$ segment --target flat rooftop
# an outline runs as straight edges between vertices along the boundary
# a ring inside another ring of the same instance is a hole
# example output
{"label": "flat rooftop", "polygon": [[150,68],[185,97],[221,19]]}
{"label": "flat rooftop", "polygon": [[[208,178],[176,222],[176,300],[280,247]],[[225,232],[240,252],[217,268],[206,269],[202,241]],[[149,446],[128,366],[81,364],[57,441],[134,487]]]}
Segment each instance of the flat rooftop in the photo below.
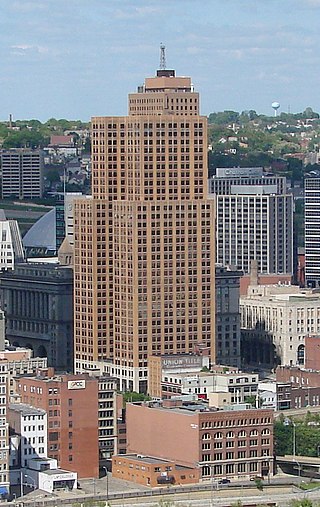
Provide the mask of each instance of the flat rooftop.
{"label": "flat rooftop", "polygon": [[125,454],[123,455],[118,455],[118,458],[125,458],[133,460],[139,462],[143,462],[149,464],[172,464],[172,462],[164,459],[160,458],[135,454]]}
{"label": "flat rooftop", "polygon": [[76,472],[74,472],[61,469],[47,469],[40,472],[49,475],[53,475],[62,474],[60,475],[67,474],[72,474]]}
{"label": "flat rooftop", "polygon": [[191,470],[193,468],[179,464],[176,464],[172,459],[172,461],[161,458],[154,457],[135,454],[125,454],[123,455],[118,455],[117,457],[118,459],[122,458],[126,458],[136,462],[148,464],[153,465],[173,465],[178,469],[182,470],[187,469]]}
{"label": "flat rooftop", "polygon": [[17,403],[13,404],[9,404],[9,409],[19,412],[23,415],[45,415],[46,411],[42,409],[33,407],[33,406],[27,404],[21,403]]}

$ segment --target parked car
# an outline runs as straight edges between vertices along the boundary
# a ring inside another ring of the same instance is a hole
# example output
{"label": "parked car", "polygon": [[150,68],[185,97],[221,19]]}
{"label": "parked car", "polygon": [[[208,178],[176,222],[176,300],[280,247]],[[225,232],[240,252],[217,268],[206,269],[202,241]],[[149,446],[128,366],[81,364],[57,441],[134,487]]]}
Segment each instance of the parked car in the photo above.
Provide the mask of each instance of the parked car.
{"label": "parked car", "polygon": [[220,484],[229,484],[231,482],[230,479],[224,478],[220,480],[217,482]]}
{"label": "parked car", "polygon": [[264,480],[264,477],[263,477],[259,475],[255,475],[257,476],[252,476],[250,477],[250,481],[263,480]]}

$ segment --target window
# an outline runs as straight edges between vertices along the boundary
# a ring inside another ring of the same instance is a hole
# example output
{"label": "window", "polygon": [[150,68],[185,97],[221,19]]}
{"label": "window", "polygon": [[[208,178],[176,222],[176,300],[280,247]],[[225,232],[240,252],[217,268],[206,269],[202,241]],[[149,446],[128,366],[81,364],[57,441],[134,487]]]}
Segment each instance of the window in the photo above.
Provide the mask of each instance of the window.
{"label": "window", "polygon": [[246,472],[246,464],[244,463],[239,463],[238,466],[238,473],[241,473]]}
{"label": "window", "polygon": [[226,467],[226,474],[233,474],[234,472],[234,464],[227,464]]}

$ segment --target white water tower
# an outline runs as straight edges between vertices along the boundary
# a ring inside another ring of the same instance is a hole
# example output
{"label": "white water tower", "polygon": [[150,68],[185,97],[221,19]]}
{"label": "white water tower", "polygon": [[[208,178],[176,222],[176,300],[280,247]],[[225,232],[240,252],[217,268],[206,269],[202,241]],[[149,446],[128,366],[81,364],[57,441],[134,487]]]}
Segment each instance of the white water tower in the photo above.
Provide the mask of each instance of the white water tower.
{"label": "white water tower", "polygon": [[276,118],[277,114],[277,110],[279,109],[280,105],[280,103],[276,101],[275,100],[272,104],[272,108],[274,109],[274,115]]}

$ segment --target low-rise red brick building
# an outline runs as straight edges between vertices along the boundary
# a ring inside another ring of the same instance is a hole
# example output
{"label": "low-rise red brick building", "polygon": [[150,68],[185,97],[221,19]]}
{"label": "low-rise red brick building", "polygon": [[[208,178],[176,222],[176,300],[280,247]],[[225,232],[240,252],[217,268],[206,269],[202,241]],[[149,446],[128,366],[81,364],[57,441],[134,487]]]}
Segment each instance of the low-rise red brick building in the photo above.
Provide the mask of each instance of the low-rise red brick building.
{"label": "low-rise red brick building", "polygon": [[315,370],[311,370],[304,368],[300,368],[297,366],[278,366],[276,369],[276,382],[286,383],[290,383],[294,387],[320,387],[320,378],[319,371]]}
{"label": "low-rise red brick building", "polygon": [[[311,335],[305,337],[305,368],[308,369],[320,371],[320,335]],[[320,386],[320,380],[319,383]]]}
{"label": "low-rise red brick building", "polygon": [[112,476],[121,479],[152,487],[164,485],[194,484],[199,482],[199,475],[200,469],[196,467],[188,467],[176,464],[175,462],[153,457],[145,456],[134,454],[125,454],[127,455],[113,457],[112,462]]}

